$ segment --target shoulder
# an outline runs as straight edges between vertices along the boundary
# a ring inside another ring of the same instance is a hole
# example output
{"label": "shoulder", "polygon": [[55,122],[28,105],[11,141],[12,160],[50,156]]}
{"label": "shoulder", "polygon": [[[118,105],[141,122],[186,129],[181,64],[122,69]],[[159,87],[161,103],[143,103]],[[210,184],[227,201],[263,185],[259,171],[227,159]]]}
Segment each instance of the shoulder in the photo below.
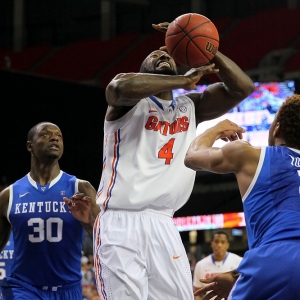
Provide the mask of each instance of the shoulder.
{"label": "shoulder", "polygon": [[205,257],[200,260],[196,263],[196,267],[198,265],[200,267],[207,264],[207,263],[212,261],[211,259],[211,255],[209,255]]}
{"label": "shoulder", "polygon": [[234,253],[230,252],[229,253],[229,254],[232,258],[233,259],[239,262],[244,258]]}
{"label": "shoulder", "polygon": [[225,144],[222,148],[222,152],[230,156],[239,157],[237,156],[249,157],[249,155],[253,155],[257,156],[260,152],[261,151],[261,147],[255,147],[251,145],[248,141],[242,140],[234,140],[236,141],[229,142]]}
{"label": "shoulder", "polygon": [[78,186],[79,192],[83,192],[90,189],[94,189],[94,188],[90,182],[86,180],[78,179]]}
{"label": "shoulder", "polygon": [[6,209],[8,204],[10,195],[10,191],[11,185],[10,185],[0,192],[0,214],[2,215],[6,213],[4,210]]}
{"label": "shoulder", "polygon": [[229,252],[228,252],[229,254],[230,255],[237,258],[243,258],[235,253]]}
{"label": "shoulder", "polygon": [[92,184],[88,181],[79,179],[78,182],[78,190],[80,193],[84,193],[85,195],[89,197],[94,201],[95,201],[96,197],[96,191]]}

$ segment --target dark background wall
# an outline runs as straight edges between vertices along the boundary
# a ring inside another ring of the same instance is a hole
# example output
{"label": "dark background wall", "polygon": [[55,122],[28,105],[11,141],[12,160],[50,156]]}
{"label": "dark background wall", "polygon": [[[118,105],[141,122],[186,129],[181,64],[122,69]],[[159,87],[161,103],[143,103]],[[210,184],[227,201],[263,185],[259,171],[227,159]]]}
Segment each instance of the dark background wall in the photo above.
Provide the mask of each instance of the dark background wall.
{"label": "dark background wall", "polygon": [[1,87],[0,91],[1,111],[0,125],[1,131],[0,154],[0,174],[6,175],[10,183],[29,172],[30,166],[30,155],[26,148],[27,134],[30,128],[41,121],[49,121],[58,125],[63,133],[65,148],[60,165],[63,170],[83,179],[89,180],[97,190],[101,173],[102,163],[102,151],[103,125],[106,106],[104,95],[104,90],[96,87],[50,79],[41,77],[29,76],[21,73],[0,71],[0,79]]}
{"label": "dark background wall", "polygon": [[[24,19],[26,30],[26,45],[30,46],[50,43],[54,45],[62,45],[73,42],[79,39],[86,38],[99,37],[101,30],[101,13],[100,0],[24,0]],[[147,5],[132,3],[124,1],[114,1],[115,4],[116,34],[121,34],[131,32],[141,32],[146,33],[152,31],[151,24],[167,21],[170,22],[178,16],[191,11],[191,1],[187,0],[149,0]],[[219,0],[198,0],[201,4],[201,13],[212,19],[230,16],[237,19],[254,14],[259,11],[286,5],[290,2],[297,2],[298,0]],[[10,48],[12,46],[13,20],[13,0],[0,0],[0,47]]]}

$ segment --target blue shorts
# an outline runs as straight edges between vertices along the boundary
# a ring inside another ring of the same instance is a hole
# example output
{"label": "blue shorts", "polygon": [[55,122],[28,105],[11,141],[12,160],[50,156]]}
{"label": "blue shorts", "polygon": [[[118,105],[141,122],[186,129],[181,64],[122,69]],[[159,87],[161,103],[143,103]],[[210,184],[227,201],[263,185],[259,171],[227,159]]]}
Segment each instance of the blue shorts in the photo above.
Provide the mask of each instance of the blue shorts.
{"label": "blue shorts", "polygon": [[4,300],[9,300],[64,300],[68,299],[73,300],[82,300],[82,290],[81,281],[63,286],[53,287],[48,286],[40,287],[33,286],[20,280],[9,276],[4,278],[1,286]]}
{"label": "blue shorts", "polygon": [[238,268],[241,275],[234,286],[228,299],[237,300],[257,300],[300,299],[300,287],[299,283],[300,273],[300,252],[299,250],[300,240],[285,240],[264,245],[250,250],[246,252],[243,259]]}

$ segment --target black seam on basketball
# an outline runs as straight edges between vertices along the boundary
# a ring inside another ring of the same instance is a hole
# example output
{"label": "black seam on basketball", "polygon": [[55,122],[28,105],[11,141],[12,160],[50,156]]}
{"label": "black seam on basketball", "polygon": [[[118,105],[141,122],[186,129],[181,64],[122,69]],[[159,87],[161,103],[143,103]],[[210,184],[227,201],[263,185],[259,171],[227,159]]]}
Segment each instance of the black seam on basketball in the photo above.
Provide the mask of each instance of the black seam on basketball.
{"label": "black seam on basketball", "polygon": [[[201,48],[199,48],[197,44],[196,45],[192,39],[191,42],[195,45],[193,46],[197,46],[196,47],[208,60],[209,62],[210,58],[206,55],[208,53],[204,52],[203,52]],[[186,52],[188,52],[187,50]]]}
{"label": "black seam on basketball", "polygon": [[197,29],[203,25],[208,24],[206,23],[211,23],[211,21],[206,21],[204,22],[203,22],[192,28],[188,33],[188,34],[192,32],[192,31]]}
{"label": "black seam on basketball", "polygon": [[172,53],[169,54],[172,56],[174,52],[177,47],[181,42],[184,38],[188,38],[187,45],[191,40],[191,38],[183,31],[180,32],[176,34],[172,35],[170,35],[166,36],[166,40],[169,37],[175,36],[179,34],[183,33],[186,35],[182,35],[184,36],[178,41],[177,42],[173,47],[173,49]]}
{"label": "black seam on basketball", "polygon": [[213,40],[219,43],[219,39],[212,38],[211,36],[199,35],[197,36],[193,36],[192,40],[193,39],[198,38],[206,38],[212,40]]}

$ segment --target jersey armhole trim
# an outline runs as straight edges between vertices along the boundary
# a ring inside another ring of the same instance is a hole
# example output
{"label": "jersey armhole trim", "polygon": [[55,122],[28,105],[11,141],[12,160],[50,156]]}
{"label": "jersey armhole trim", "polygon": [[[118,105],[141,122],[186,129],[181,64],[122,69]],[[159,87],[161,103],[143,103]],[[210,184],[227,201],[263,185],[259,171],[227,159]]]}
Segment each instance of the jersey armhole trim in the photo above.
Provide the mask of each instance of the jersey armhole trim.
{"label": "jersey armhole trim", "polygon": [[255,174],[246,192],[242,198],[242,202],[244,202],[252,190],[256,182],[261,170],[263,164],[266,151],[266,147],[262,147],[261,149],[259,161],[257,166]]}
{"label": "jersey armhole trim", "polygon": [[79,181],[81,180],[77,179],[76,178],[75,185],[75,193],[79,192],[79,186],[78,188],[79,185]]}

